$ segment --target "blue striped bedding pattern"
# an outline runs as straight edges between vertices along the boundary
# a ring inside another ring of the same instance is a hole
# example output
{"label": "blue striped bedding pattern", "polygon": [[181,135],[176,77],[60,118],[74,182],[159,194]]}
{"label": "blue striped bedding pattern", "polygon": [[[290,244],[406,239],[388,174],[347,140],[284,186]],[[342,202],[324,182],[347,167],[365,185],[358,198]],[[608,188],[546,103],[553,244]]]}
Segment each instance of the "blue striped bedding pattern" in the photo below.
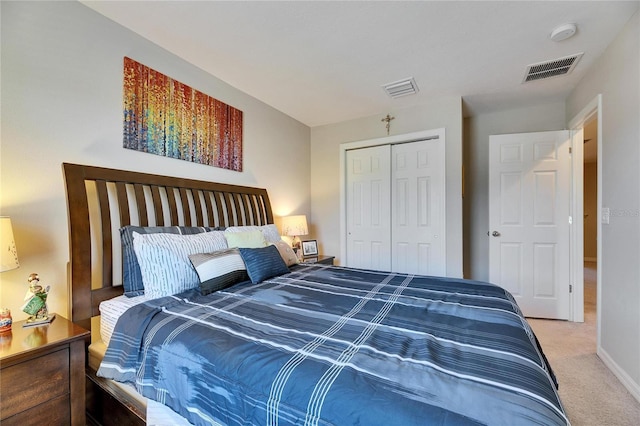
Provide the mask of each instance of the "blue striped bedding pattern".
{"label": "blue striped bedding pattern", "polygon": [[510,294],[497,286],[474,281],[406,275],[319,265],[302,265],[292,268],[292,272],[254,285],[247,281],[203,297],[197,290],[149,301],[128,310],[118,322],[98,375],[133,384],[141,394],[169,406],[194,424],[259,425],[569,425],[558,396],[552,374],[533,333]]}

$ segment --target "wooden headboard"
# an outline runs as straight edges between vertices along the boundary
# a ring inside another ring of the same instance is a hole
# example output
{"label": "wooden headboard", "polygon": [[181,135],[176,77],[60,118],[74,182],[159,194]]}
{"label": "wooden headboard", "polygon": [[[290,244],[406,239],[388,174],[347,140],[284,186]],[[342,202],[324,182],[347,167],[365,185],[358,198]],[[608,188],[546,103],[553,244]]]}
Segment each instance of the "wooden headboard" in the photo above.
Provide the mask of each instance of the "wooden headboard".
{"label": "wooden headboard", "polygon": [[99,303],[123,293],[121,267],[121,257],[113,253],[120,253],[120,239],[119,228],[126,225],[153,226],[236,226],[273,224],[273,216],[266,189],[217,183],[75,164],[62,163],[66,187],[69,230],[72,321],[87,329],[91,330],[91,317],[99,315]]}

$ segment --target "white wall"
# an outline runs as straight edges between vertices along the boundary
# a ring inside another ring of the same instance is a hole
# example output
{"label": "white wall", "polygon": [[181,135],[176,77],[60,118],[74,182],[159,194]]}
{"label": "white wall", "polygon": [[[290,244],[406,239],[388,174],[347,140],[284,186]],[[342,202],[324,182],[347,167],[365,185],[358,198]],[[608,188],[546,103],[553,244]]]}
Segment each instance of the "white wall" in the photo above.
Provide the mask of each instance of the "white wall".
{"label": "white wall", "polygon": [[602,262],[598,265],[601,275],[600,290],[601,338],[598,353],[632,392],[640,400],[640,230],[640,169],[638,165],[640,161],[640,14],[636,13],[594,66],[589,71],[570,95],[567,101],[567,118],[572,119],[598,95],[602,93],[602,121],[598,123],[602,130],[601,150],[602,180],[602,205],[611,209],[610,225],[602,225],[601,243],[602,247]]}
{"label": "white wall", "polygon": [[[53,286],[48,305],[50,310],[68,316],[66,272],[68,257],[68,231],[65,193],[61,169],[61,162],[71,162],[268,188],[276,216],[294,213],[310,214],[309,174],[310,128],[215,78],[77,2],[1,2],[1,80],[2,94],[0,167],[0,214],[11,216],[21,268],[1,274],[0,307],[10,307],[15,321],[27,317],[19,310],[27,287],[26,278],[30,272],[39,272],[42,283]],[[169,76],[243,111],[244,115],[244,171],[240,173],[184,161],[128,150],[122,147],[123,56],[128,56]]]}
{"label": "white wall", "polygon": [[[340,169],[339,147],[341,143],[387,137],[385,125],[381,120],[387,113],[330,125],[311,128],[311,192],[312,214],[310,221],[312,236],[317,238],[321,254],[336,255],[339,264],[340,246]],[[396,118],[391,122],[391,136],[432,129],[445,128],[446,136],[447,240],[447,273],[451,276],[462,276],[462,204],[461,193],[462,171],[462,106],[460,97],[450,97],[433,101],[427,105],[388,112]]]}
{"label": "white wall", "polygon": [[489,135],[560,130],[565,129],[565,106],[564,101],[478,115],[464,120],[464,149],[465,183],[464,213],[465,257],[464,274],[466,278],[484,281],[489,280],[489,240],[487,234],[489,230]]}

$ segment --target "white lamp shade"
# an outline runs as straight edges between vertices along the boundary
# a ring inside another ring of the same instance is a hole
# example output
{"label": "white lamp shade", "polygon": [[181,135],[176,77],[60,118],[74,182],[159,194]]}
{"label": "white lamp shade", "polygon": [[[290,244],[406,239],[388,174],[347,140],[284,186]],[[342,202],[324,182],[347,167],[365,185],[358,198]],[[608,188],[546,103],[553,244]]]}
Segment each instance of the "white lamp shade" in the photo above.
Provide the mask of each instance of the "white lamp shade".
{"label": "white lamp shade", "polygon": [[294,237],[304,235],[308,235],[308,228],[307,224],[306,215],[294,215],[292,216],[287,216],[282,218],[282,229],[284,235]]}
{"label": "white lamp shade", "polygon": [[0,217],[0,259],[1,263],[0,268],[0,272],[2,272],[18,268],[19,263],[12,228],[10,217]]}

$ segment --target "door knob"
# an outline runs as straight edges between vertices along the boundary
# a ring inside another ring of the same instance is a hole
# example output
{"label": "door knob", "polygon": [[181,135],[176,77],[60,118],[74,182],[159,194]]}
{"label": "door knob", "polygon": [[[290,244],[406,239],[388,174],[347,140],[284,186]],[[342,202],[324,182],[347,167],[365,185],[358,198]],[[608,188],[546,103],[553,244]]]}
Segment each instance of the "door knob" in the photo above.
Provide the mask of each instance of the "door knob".
{"label": "door knob", "polygon": [[499,237],[501,235],[500,232],[496,231],[493,231],[492,234],[493,237]]}

